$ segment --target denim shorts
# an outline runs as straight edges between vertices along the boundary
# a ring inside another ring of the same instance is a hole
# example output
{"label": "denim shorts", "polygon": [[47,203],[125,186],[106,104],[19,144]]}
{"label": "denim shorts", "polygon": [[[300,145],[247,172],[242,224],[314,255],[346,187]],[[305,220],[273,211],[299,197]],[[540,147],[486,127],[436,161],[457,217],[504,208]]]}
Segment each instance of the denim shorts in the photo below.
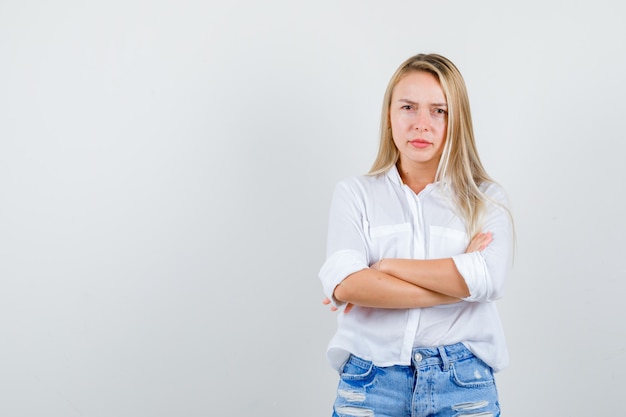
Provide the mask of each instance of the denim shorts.
{"label": "denim shorts", "polygon": [[495,417],[500,416],[498,396],[492,369],[482,361],[473,355],[462,343],[435,348],[414,348],[411,366],[376,367],[372,362],[352,355],[342,369],[335,402],[333,408],[333,417],[462,417]]}

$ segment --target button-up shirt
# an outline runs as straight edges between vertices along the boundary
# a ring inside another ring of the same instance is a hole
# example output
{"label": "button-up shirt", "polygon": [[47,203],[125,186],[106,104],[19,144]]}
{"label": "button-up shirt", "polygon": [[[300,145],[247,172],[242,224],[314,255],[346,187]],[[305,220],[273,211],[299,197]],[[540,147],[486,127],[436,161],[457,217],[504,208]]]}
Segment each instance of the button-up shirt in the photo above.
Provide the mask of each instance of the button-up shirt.
{"label": "button-up shirt", "polygon": [[464,220],[459,216],[450,196],[451,191],[444,182],[431,183],[417,195],[404,184],[395,166],[386,173],[376,176],[358,176],[341,180],[335,188],[330,208],[326,260],[319,273],[325,293],[338,308],[343,304],[333,297],[334,288],[350,274],[369,267],[382,258],[429,259],[452,258],[459,272],[466,282],[470,295],[457,303],[424,308],[402,309],[386,309],[355,306],[348,314],[338,314],[338,328],[328,347],[328,360],[335,369],[340,370],[350,354],[372,361],[376,366],[410,365],[412,347],[431,347],[462,343],[496,372],[507,366],[509,360],[503,330],[495,302],[502,294],[505,280],[511,268],[513,253],[513,227],[504,190],[497,183],[484,183],[479,187],[494,203],[488,203],[481,230],[493,232],[493,241],[482,251],[464,253],[471,237],[467,234]]}

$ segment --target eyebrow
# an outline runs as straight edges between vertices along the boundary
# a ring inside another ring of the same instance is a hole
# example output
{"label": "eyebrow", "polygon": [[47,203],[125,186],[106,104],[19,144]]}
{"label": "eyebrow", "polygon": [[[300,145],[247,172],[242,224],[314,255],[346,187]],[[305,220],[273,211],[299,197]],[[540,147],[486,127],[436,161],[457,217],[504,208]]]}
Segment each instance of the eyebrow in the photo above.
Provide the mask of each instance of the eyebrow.
{"label": "eyebrow", "polygon": [[[398,99],[399,102],[408,103],[406,104],[416,105],[420,103],[418,103],[408,99]],[[443,102],[445,103],[429,103],[430,106],[445,107],[447,107],[447,103]]]}

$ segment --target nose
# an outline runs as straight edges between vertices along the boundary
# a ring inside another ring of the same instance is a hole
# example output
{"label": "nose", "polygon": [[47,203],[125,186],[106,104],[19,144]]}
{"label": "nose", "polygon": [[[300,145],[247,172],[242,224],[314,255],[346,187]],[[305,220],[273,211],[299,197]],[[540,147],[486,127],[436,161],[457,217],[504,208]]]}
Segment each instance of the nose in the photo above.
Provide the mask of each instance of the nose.
{"label": "nose", "polygon": [[415,112],[414,125],[414,129],[417,130],[425,131],[429,129],[430,121],[430,112],[426,109],[419,109]]}

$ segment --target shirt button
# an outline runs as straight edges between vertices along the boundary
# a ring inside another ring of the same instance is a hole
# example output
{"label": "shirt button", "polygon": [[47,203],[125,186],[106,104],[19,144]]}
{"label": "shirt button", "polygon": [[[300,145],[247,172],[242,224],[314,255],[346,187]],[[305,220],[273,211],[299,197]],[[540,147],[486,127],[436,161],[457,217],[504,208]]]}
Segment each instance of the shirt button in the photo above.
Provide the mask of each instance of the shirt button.
{"label": "shirt button", "polygon": [[415,353],[414,358],[416,362],[420,362],[423,358],[421,354],[419,353]]}

